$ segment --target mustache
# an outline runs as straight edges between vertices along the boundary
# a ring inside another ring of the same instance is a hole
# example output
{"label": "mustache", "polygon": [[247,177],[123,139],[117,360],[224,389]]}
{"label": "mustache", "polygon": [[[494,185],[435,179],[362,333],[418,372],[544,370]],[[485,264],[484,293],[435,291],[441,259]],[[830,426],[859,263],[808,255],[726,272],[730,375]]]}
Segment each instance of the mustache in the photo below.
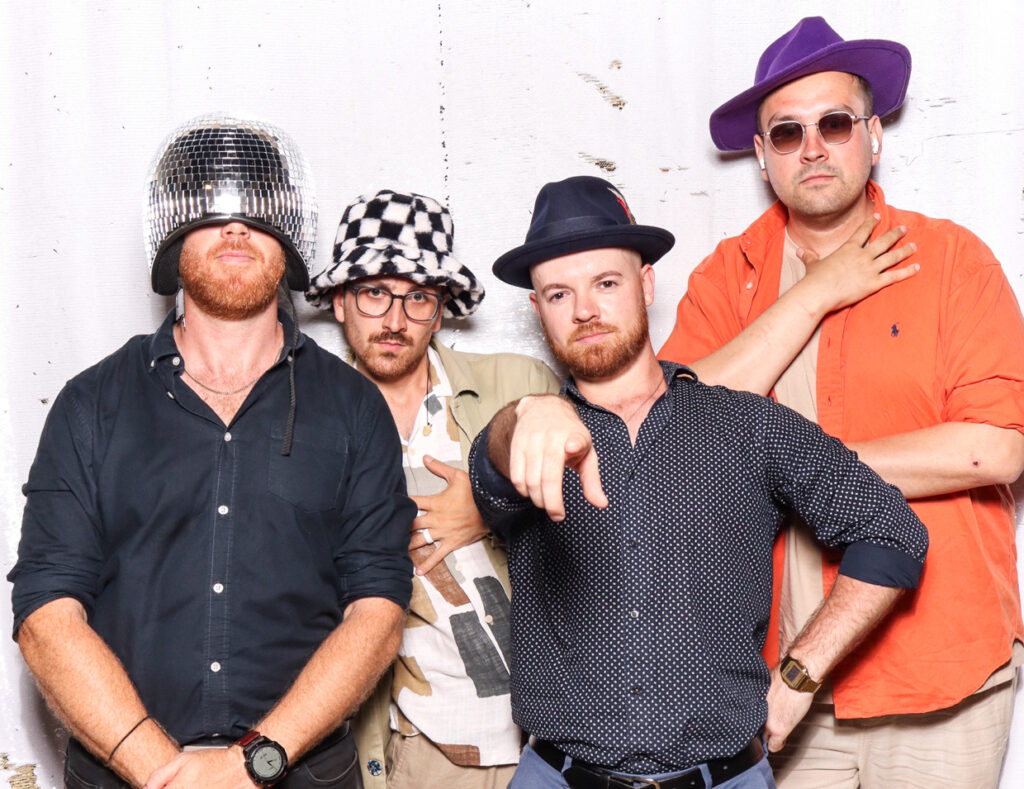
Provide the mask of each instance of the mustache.
{"label": "mustache", "polygon": [[259,259],[262,257],[258,250],[246,240],[241,237],[236,236],[217,243],[210,251],[210,256],[214,257],[225,252],[244,252],[255,259]]}
{"label": "mustache", "polygon": [[600,332],[614,333],[619,330],[615,327],[599,322],[593,322],[582,325],[573,331],[569,337],[567,342],[573,342],[589,335]]}
{"label": "mustache", "polygon": [[796,180],[802,180],[806,178],[819,175],[840,176],[841,174],[839,170],[830,165],[815,164],[806,166],[799,171],[796,176]]}
{"label": "mustache", "polygon": [[370,336],[370,342],[385,342],[399,344],[406,346],[411,344],[411,340],[402,334],[385,330]]}

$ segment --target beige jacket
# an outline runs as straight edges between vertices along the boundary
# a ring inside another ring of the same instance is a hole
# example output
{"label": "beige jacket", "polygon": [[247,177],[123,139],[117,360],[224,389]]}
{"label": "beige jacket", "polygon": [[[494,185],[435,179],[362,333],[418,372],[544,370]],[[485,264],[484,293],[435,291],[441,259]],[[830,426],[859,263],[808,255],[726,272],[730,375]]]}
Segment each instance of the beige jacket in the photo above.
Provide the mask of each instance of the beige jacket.
{"label": "beige jacket", "polygon": [[[468,457],[472,440],[504,405],[528,394],[557,393],[561,384],[551,370],[541,361],[518,354],[476,354],[453,351],[435,340],[430,344],[438,354],[452,388],[451,412],[459,429],[463,469],[468,470]],[[390,734],[389,711],[391,696],[391,673],[390,669],[384,676],[372,695],[362,706],[353,722],[353,730],[356,740],[365,789],[386,789],[385,750]],[[485,543],[504,586],[509,586],[507,565],[504,548],[494,539],[485,537]]]}

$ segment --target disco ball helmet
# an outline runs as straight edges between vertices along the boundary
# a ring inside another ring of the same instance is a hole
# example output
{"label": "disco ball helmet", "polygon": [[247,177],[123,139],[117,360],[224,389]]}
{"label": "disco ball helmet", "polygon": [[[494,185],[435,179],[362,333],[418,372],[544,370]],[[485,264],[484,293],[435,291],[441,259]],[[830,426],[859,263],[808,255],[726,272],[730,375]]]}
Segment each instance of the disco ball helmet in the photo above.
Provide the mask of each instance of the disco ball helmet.
{"label": "disco ball helmet", "polygon": [[276,237],[285,251],[287,283],[292,290],[305,290],[309,284],[309,269],[313,262],[317,222],[317,206],[313,179],[300,149],[283,131],[269,124],[219,115],[206,115],[195,118],[172,132],[157,151],[148,181],[145,212],[145,242],[150,263],[151,283],[155,293],[173,295],[179,286],[178,264],[185,235],[194,228],[237,220]]}

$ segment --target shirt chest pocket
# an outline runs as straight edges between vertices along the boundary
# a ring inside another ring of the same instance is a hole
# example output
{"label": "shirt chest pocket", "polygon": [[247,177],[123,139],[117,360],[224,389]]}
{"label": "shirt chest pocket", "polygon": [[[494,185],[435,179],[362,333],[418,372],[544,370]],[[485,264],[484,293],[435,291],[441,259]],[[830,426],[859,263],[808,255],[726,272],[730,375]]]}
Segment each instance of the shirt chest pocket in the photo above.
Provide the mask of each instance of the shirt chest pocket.
{"label": "shirt chest pocket", "polygon": [[274,427],[269,438],[267,489],[275,496],[306,512],[316,512],[339,507],[341,480],[346,477],[349,456],[347,438],[343,436],[329,436],[296,425],[289,456],[281,455],[284,438],[284,427]]}

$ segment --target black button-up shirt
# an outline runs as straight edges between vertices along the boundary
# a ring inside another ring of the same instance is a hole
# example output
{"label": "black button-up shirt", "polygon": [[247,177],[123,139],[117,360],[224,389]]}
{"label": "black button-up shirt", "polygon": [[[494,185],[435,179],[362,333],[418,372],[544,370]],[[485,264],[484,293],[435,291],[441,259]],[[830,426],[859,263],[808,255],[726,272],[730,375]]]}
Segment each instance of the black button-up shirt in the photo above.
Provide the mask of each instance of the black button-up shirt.
{"label": "black button-up shirt", "polygon": [[625,423],[616,415],[585,400],[570,381],[562,388],[592,435],[609,508],[597,509],[584,500],[576,472],[566,471],[564,481],[566,520],[556,524],[519,494],[487,459],[485,430],[475,441],[470,462],[475,498],[485,520],[508,543],[512,588],[512,697],[515,721],[528,732],[551,741],[573,757],[637,775],[667,772],[738,752],[765,724],[769,672],[760,654],[766,635],[772,592],[772,543],[789,508],[799,512],[825,545],[846,549],[839,572],[865,582],[900,587],[916,587],[927,545],[927,532],[896,488],[885,483],[840,443],[791,410],[762,397],[698,383],[684,367],[662,363],[669,389],[653,405],[632,446]]}
{"label": "black button-up shirt", "polygon": [[[51,600],[69,596],[83,603],[91,624],[125,666],[149,712],[181,743],[216,734],[240,736],[278,701],[325,637],[340,623],[345,606],[360,597],[384,597],[406,607],[411,594],[412,566],[407,554],[408,532],[416,508],[406,496],[397,431],[384,401],[372,383],[305,337],[258,381],[228,426],[180,379],[182,368],[169,317],[155,335],[134,337],[123,348],[69,382],[52,404],[24,492],[27,496],[18,561],[12,572],[15,633],[29,613]],[[289,359],[294,354],[297,406],[291,455],[281,455],[289,408]],[[286,340],[291,338],[291,321],[282,312]]]}

